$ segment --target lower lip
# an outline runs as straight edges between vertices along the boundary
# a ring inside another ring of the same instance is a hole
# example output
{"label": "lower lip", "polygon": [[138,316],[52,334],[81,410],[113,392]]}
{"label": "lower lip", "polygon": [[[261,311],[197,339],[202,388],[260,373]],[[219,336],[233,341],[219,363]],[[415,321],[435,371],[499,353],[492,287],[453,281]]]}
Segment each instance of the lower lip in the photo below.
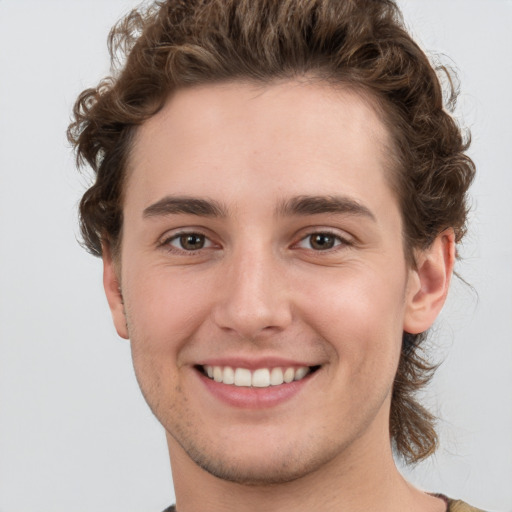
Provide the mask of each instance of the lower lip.
{"label": "lower lip", "polygon": [[235,386],[217,382],[209,378],[198,371],[198,375],[205,386],[217,399],[233,407],[249,409],[261,409],[273,407],[283,403],[291,399],[301,391],[302,389],[318,371],[309,374],[301,380],[276,386],[271,386],[264,388]]}

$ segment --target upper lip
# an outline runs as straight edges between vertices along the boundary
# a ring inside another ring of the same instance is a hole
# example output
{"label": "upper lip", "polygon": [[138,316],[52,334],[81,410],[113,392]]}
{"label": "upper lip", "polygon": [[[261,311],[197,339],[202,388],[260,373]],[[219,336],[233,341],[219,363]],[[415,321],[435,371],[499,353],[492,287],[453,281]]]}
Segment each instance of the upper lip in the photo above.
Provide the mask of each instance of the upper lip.
{"label": "upper lip", "polygon": [[205,359],[197,363],[197,366],[217,366],[224,367],[228,366],[234,368],[245,368],[250,370],[254,370],[260,368],[269,368],[282,367],[286,368],[291,367],[304,367],[319,366],[320,363],[305,362],[294,359],[283,358],[279,357],[264,357],[258,358],[236,357],[218,357]]}

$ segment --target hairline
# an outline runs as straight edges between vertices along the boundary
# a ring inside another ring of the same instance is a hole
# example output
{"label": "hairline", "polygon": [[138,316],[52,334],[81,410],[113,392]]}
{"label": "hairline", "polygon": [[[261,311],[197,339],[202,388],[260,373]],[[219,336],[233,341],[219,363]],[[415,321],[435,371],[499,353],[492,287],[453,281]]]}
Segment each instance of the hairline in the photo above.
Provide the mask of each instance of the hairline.
{"label": "hairline", "polygon": [[415,266],[414,247],[410,245],[405,230],[405,213],[402,208],[402,200],[399,183],[401,173],[405,172],[404,166],[398,150],[396,129],[392,119],[394,111],[390,101],[364,84],[355,82],[347,77],[334,77],[318,71],[308,71],[301,73],[292,73],[288,76],[263,77],[259,79],[254,77],[234,77],[215,80],[206,80],[184,85],[179,85],[169,89],[155,112],[139,125],[129,125],[125,128],[128,132],[126,138],[127,145],[122,163],[120,183],[121,189],[119,200],[120,227],[119,232],[115,240],[102,237],[102,243],[108,244],[117,267],[121,268],[121,255],[124,224],[124,218],[123,214],[126,191],[130,177],[135,170],[133,163],[133,153],[138,141],[138,132],[145,122],[159,113],[172,99],[175,94],[183,90],[190,90],[214,86],[235,84],[266,88],[286,83],[296,83],[300,85],[320,85],[332,91],[348,92],[357,96],[371,108],[381,123],[386,135],[381,142],[380,150],[385,178],[390,189],[398,204],[401,220],[403,248],[406,262],[413,267]]}

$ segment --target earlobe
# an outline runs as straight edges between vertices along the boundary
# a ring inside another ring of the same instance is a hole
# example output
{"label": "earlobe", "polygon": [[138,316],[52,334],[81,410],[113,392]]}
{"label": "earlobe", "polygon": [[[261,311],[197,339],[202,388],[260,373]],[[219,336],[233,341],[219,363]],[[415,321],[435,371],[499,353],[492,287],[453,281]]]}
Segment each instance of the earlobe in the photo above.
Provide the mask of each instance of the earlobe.
{"label": "earlobe", "polygon": [[118,272],[110,248],[107,244],[102,244],[103,273],[103,284],[107,299],[111,312],[115,328],[119,336],[125,339],[129,338],[127,326],[123,299]]}
{"label": "earlobe", "polygon": [[447,297],[455,260],[455,237],[453,229],[449,228],[439,234],[429,248],[418,252],[416,256],[416,268],[412,269],[407,292],[407,302],[404,323],[404,331],[413,334],[426,331],[434,322],[441,310]]}

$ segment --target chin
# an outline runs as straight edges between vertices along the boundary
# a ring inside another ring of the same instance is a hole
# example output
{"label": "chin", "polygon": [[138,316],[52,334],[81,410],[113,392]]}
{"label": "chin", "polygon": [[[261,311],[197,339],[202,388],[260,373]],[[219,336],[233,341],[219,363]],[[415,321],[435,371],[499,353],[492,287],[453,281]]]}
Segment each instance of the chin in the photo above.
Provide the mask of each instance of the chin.
{"label": "chin", "polygon": [[332,444],[328,442],[329,448],[322,450],[320,446],[300,446],[301,442],[276,443],[271,441],[263,436],[259,438],[260,442],[256,444],[247,443],[242,446],[235,442],[225,442],[212,440],[199,442],[188,437],[175,436],[171,434],[172,439],[179,444],[191,461],[208,473],[217,478],[242,485],[251,486],[265,486],[288,483],[302,478],[316,471],[335,457]]}
{"label": "chin", "polygon": [[322,464],[305,464],[304,462],[298,466],[295,459],[292,463],[289,459],[285,462],[280,460],[268,461],[253,461],[247,460],[243,461],[221,460],[210,458],[203,455],[188,453],[189,457],[201,468],[216,478],[246,486],[267,486],[288,483],[299,479],[316,470]]}

